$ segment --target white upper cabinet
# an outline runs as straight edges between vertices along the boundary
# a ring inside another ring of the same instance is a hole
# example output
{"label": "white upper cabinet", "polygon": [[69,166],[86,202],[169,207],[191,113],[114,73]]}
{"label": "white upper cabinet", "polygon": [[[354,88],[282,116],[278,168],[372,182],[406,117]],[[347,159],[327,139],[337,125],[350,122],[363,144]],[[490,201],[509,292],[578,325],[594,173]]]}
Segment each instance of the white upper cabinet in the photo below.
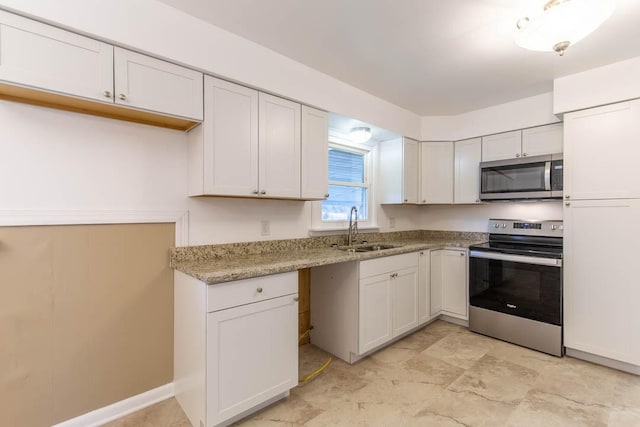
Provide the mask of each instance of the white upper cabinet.
{"label": "white upper cabinet", "polygon": [[563,152],[563,147],[562,122],[552,124],[492,135],[482,137],[482,161],[489,161],[560,153]]}
{"label": "white upper cabinet", "polygon": [[575,199],[595,199],[636,198],[640,197],[640,168],[637,163],[640,156],[640,100],[626,102],[589,109],[566,114],[564,120],[564,143],[565,147],[564,174],[564,193],[566,198]]}
{"label": "white upper cabinet", "polygon": [[0,80],[12,83],[104,102],[113,103],[113,46],[63,30],[2,11],[0,11]]}
{"label": "white upper cabinet", "polygon": [[563,151],[563,126],[561,122],[548,125],[535,127],[522,130],[522,156],[536,156],[540,155],[562,153]]}
{"label": "white upper cabinet", "polygon": [[475,138],[466,140],[456,141],[454,145],[455,151],[454,167],[455,173],[454,184],[455,182],[454,203],[458,204],[479,203],[479,189],[480,185],[479,180],[479,165],[481,161],[482,149],[481,138]]}
{"label": "white upper cabinet", "polygon": [[324,111],[319,110],[303,105],[302,108],[302,133],[301,150],[302,154],[301,161],[301,198],[308,200],[318,200],[328,198],[328,113]]}
{"label": "white upper cabinet", "polygon": [[258,194],[258,91],[209,76],[205,76],[205,123],[189,132],[189,195],[199,195],[208,194],[215,195],[254,196]]}
{"label": "white upper cabinet", "polygon": [[115,89],[115,103],[127,106],[200,120],[203,118],[203,75],[199,72],[147,56],[116,47],[114,53]]}
{"label": "white upper cabinet", "polygon": [[380,159],[379,163],[379,167],[381,203],[386,204],[416,204],[418,200],[419,166],[419,143],[407,137],[381,142],[379,146]]}
{"label": "white upper cabinet", "polygon": [[507,159],[521,157],[522,137],[522,133],[521,129],[516,131],[508,132],[482,137],[482,161],[489,161]]}
{"label": "white upper cabinet", "polygon": [[259,191],[262,196],[281,198],[300,198],[301,184],[301,105],[294,102],[263,93],[259,93]]}
{"label": "white upper cabinet", "polygon": [[420,142],[420,197],[419,202],[423,204],[449,204],[453,203],[454,157],[454,145],[452,141],[440,141],[438,142]]}

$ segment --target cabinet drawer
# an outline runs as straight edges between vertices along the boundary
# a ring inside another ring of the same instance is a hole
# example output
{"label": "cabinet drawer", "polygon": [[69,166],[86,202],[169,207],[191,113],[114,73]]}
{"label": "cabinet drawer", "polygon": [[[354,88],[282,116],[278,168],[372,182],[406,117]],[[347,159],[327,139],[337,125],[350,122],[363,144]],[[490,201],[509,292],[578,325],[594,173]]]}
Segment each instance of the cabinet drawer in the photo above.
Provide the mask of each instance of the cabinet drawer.
{"label": "cabinet drawer", "polygon": [[207,312],[211,312],[242,305],[274,298],[298,292],[298,273],[296,271],[286,273],[241,280],[207,286]]}
{"label": "cabinet drawer", "polygon": [[362,261],[360,263],[360,278],[368,277],[385,273],[418,266],[418,253],[416,252],[391,256]]}

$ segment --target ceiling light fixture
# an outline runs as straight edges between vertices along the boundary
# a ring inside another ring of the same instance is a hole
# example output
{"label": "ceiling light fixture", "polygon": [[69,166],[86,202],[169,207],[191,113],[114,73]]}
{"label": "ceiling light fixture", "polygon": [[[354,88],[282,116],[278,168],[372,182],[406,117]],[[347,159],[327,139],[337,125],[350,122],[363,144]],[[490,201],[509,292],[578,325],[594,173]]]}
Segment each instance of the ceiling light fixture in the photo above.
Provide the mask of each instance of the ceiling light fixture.
{"label": "ceiling light fixture", "polygon": [[544,9],[534,16],[526,16],[518,20],[517,25],[518,31],[515,43],[524,48],[536,51],[555,51],[562,57],[567,48],[581,40],[594,31],[607,19],[611,16],[615,6],[614,0],[550,0],[544,5]]}
{"label": "ceiling light fixture", "polygon": [[355,127],[352,127],[349,132],[349,136],[352,141],[358,143],[363,143],[368,141],[371,139],[372,133],[370,128],[365,126],[359,126]]}

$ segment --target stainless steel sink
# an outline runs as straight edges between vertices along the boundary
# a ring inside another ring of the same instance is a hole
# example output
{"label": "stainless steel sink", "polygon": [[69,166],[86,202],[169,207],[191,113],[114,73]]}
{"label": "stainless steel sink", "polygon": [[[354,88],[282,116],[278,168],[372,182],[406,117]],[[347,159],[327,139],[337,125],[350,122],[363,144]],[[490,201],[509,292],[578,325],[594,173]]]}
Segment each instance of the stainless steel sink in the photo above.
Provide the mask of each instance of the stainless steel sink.
{"label": "stainless steel sink", "polygon": [[368,252],[381,251],[395,248],[400,247],[399,245],[385,244],[373,244],[369,245],[347,246],[341,246],[337,249],[350,252]]}

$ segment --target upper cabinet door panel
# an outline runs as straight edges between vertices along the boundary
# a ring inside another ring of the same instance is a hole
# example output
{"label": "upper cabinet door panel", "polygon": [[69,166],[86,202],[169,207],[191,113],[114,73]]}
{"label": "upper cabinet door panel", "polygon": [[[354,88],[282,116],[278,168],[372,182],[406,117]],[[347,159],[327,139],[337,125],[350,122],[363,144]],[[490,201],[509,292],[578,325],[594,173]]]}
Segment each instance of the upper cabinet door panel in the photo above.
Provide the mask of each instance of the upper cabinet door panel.
{"label": "upper cabinet door panel", "polygon": [[562,153],[563,149],[563,127],[562,122],[548,125],[525,129],[522,132],[522,156],[533,156],[549,154]]}
{"label": "upper cabinet door panel", "polygon": [[301,183],[300,167],[301,161],[301,105],[297,103],[259,92],[259,172],[260,194],[267,197],[281,198],[300,198]]}
{"label": "upper cabinet door panel", "polygon": [[487,161],[500,160],[521,157],[521,149],[522,133],[519,129],[518,131],[507,132],[488,136],[482,138],[482,161]]}
{"label": "upper cabinet door panel", "polygon": [[301,144],[302,156],[301,198],[305,199],[326,199],[328,192],[328,113],[323,111],[302,105],[302,140]]}
{"label": "upper cabinet door panel", "polygon": [[419,146],[417,141],[408,138],[404,138],[403,145],[403,202],[413,204],[418,203],[419,167]]}
{"label": "upper cabinet door panel", "polygon": [[439,141],[437,142],[421,142],[420,147],[421,154],[420,177],[420,202],[428,204],[448,204],[453,203],[453,197],[454,187],[453,183],[454,177],[454,145],[452,141]]}
{"label": "upper cabinet door panel", "polygon": [[479,179],[479,166],[481,159],[481,138],[473,138],[475,139],[464,140],[455,142],[455,186],[454,203],[479,203],[479,190],[480,186]]}
{"label": "upper cabinet door panel", "polygon": [[78,35],[8,13],[0,11],[0,80],[12,83],[109,103],[113,103],[113,49],[111,45]]}
{"label": "upper cabinet door panel", "polygon": [[205,121],[202,126],[204,134],[203,144],[204,194],[247,196],[256,196],[258,191],[258,91],[215,78],[206,75],[205,80]]}
{"label": "upper cabinet door panel", "polygon": [[572,199],[593,199],[636,198],[640,197],[640,169],[637,162],[640,157],[640,99],[566,114],[564,124],[565,147],[564,158],[564,194]]}
{"label": "upper cabinet door panel", "polygon": [[198,120],[203,120],[203,74],[197,71],[189,69],[144,55],[119,48],[115,48],[114,56],[115,84],[115,102],[127,106]]}

